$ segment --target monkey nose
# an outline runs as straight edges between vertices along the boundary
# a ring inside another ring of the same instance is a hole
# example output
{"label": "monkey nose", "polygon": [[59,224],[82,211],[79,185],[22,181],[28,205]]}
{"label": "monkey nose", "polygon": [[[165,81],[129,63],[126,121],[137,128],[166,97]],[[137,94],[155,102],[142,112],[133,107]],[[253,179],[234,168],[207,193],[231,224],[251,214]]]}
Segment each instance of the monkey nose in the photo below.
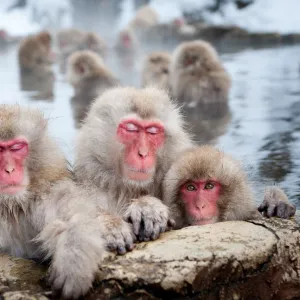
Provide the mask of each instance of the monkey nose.
{"label": "monkey nose", "polygon": [[14,171],[14,167],[10,166],[9,166],[5,168],[5,172],[9,174],[13,172]]}
{"label": "monkey nose", "polygon": [[138,153],[140,157],[144,158],[148,156],[148,149],[140,148],[142,149],[139,149]]}

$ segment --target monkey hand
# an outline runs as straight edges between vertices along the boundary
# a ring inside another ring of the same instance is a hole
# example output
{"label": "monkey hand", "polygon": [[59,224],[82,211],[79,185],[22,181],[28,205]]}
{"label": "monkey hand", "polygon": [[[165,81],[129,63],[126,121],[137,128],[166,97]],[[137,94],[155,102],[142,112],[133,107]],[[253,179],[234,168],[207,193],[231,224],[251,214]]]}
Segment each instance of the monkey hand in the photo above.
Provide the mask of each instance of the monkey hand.
{"label": "monkey hand", "polygon": [[123,256],[127,251],[131,251],[134,247],[134,242],[137,240],[132,230],[132,225],[126,222],[119,216],[113,215],[106,213],[101,213],[97,219],[101,221],[101,229],[103,233],[103,237],[106,242],[106,246],[108,250],[112,251],[116,251]]}
{"label": "monkey hand", "polygon": [[[69,224],[58,221],[53,224],[49,224],[41,234],[40,239],[43,243],[43,249],[48,251],[48,255],[52,255],[52,261],[50,270],[49,282],[52,286],[54,293],[61,292],[64,298],[77,298],[86,293],[92,286],[95,274],[98,270],[98,266],[101,262],[104,251],[104,242],[101,236],[97,220],[88,218],[80,217],[75,215],[72,219]],[[57,235],[53,242],[51,237]]]}
{"label": "monkey hand", "polygon": [[258,207],[258,211],[262,212],[264,216],[269,217],[275,216],[277,217],[284,218],[286,219],[295,215],[296,210],[295,206],[290,203],[289,202],[287,197],[283,190],[278,187],[273,186],[275,187],[268,187],[265,192],[264,199],[264,200],[260,206]]}
{"label": "monkey hand", "polygon": [[125,214],[125,218],[133,225],[133,231],[137,238],[141,241],[145,241],[154,240],[158,238],[159,234],[166,231],[170,225],[172,228],[175,224],[174,220],[169,219],[169,210],[167,206],[163,204],[160,200],[154,197],[145,196],[137,199],[132,200],[132,202],[127,209]]}

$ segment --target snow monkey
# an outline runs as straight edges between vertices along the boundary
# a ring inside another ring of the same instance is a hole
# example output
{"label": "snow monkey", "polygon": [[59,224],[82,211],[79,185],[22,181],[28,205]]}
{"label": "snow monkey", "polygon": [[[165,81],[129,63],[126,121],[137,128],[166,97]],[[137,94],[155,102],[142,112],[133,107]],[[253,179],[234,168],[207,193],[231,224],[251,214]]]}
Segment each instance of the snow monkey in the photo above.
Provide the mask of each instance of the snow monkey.
{"label": "snow monkey", "polygon": [[[177,228],[193,225],[199,225],[210,224],[222,221],[258,219],[262,217],[256,207],[249,183],[246,174],[242,168],[241,163],[224,153],[211,146],[201,146],[186,151],[173,163],[164,180],[163,185],[163,201],[170,209],[172,218],[174,218]],[[260,211],[266,211],[266,216],[278,216],[282,218],[287,218],[295,214],[295,207],[289,203],[283,191],[277,187],[269,187],[266,192],[264,202],[259,208]]]}
{"label": "snow monkey", "polygon": [[92,285],[94,274],[97,270],[105,247],[102,237],[101,220],[97,219],[94,206],[89,207],[89,203],[82,192],[75,185],[71,179],[71,174],[64,156],[54,141],[47,133],[47,122],[38,110],[25,108],[15,105],[10,106],[1,104],[0,111],[0,250],[19,257],[37,259],[51,258],[50,275],[50,281],[54,289],[62,289],[62,294],[66,297],[77,297],[85,293]]}
{"label": "snow monkey", "polygon": [[67,60],[70,55],[75,52],[85,50],[90,50],[98,54],[103,57],[106,55],[107,49],[107,45],[99,35],[93,32],[87,32],[75,29],[64,29],[57,34],[58,42],[60,49],[60,71],[65,73],[66,69]]}
{"label": "snow monkey", "polygon": [[153,52],[153,53],[149,55],[146,59],[142,73],[142,85],[143,87],[148,86],[150,85],[159,87],[167,90],[169,87],[169,70],[170,56],[168,53],[164,52]]}
{"label": "snow monkey", "polygon": [[196,41],[185,42],[178,46],[175,50],[173,54],[170,66],[170,85],[173,97],[182,101],[186,102],[188,106],[194,107],[198,105],[196,104],[215,102],[227,102],[229,90],[231,85],[231,81],[229,76],[222,64],[215,49],[207,42],[199,40],[194,40]]}
{"label": "snow monkey", "polygon": [[80,124],[89,108],[90,104],[95,98],[103,93],[105,89],[118,85],[119,81],[115,77],[105,66],[101,57],[97,54],[88,50],[78,51],[72,54],[68,59],[67,74],[68,81],[72,84],[75,90],[75,94],[72,98],[72,106],[75,119],[78,125]]}
{"label": "snow monkey", "polygon": [[[93,104],[79,132],[75,156],[74,172],[77,182],[89,190],[95,190],[98,205],[106,214],[106,219],[110,224],[110,235],[107,242],[122,252],[126,252],[127,237],[129,226],[128,222],[132,223],[135,236],[140,240],[156,239],[160,233],[165,231],[169,223],[174,224],[169,218],[169,210],[161,201],[161,182],[172,162],[179,152],[191,145],[190,137],[183,129],[182,117],[178,109],[165,92],[155,88],[138,89],[127,87],[119,87],[104,92]],[[118,240],[114,238],[114,233],[119,235]]]}
{"label": "snow monkey", "polygon": [[46,31],[43,31],[36,35],[25,38],[22,42],[19,48],[18,56],[21,72],[23,71],[39,73],[50,72],[51,70],[51,65],[53,62],[53,54],[51,50],[51,41],[52,41],[50,33]]}

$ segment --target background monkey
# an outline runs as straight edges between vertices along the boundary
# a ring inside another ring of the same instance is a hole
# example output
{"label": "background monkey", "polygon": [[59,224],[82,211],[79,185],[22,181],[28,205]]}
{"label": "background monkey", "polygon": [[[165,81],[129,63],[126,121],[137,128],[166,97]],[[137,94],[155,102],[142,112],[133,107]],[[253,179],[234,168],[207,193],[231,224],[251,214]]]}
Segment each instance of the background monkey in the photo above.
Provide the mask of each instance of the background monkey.
{"label": "background monkey", "polygon": [[53,289],[62,289],[63,295],[67,297],[77,297],[85,293],[92,285],[94,275],[98,268],[105,246],[102,238],[101,221],[97,219],[95,206],[90,206],[81,190],[77,189],[71,178],[66,160],[54,141],[47,133],[47,122],[38,110],[22,108],[16,105],[10,106],[1,104],[0,109],[0,237],[0,249],[12,255],[27,258],[41,259],[46,258],[52,258],[50,277]]}
{"label": "background monkey", "polygon": [[105,66],[101,57],[92,51],[86,50],[84,51],[78,51],[74,53],[69,57],[68,61],[67,76],[68,80],[73,86],[75,90],[75,94],[72,98],[72,107],[77,125],[82,121],[89,108],[90,104],[95,98],[103,93],[105,89],[118,85],[119,81],[115,77]]}
{"label": "background monkey", "polygon": [[52,39],[48,31],[44,31],[36,35],[24,39],[20,45],[18,55],[20,70],[20,81],[21,89],[25,91],[35,91],[38,93],[32,97],[35,99],[49,100],[53,99],[54,77],[52,70],[52,64],[54,60],[54,55],[51,49],[51,45]]}
{"label": "background monkey", "polygon": [[[107,220],[114,218],[110,228],[111,232],[120,232],[129,227],[127,222],[122,222],[122,218],[132,223],[134,234],[141,240],[156,239],[160,232],[165,231],[169,220],[169,215],[167,207],[161,203],[161,183],[164,176],[174,159],[180,151],[190,146],[191,142],[189,136],[183,129],[182,117],[177,107],[171,101],[166,93],[155,88],[138,89],[125,87],[127,88],[114,88],[103,93],[93,104],[79,132],[75,154],[75,163],[74,170],[77,183],[89,190],[94,189],[99,207],[105,211]],[[122,234],[124,241],[113,241],[114,247],[121,249],[121,252],[125,252],[127,241],[126,234]]]}
{"label": "background monkey", "polygon": [[[200,225],[209,224],[222,221],[256,219],[261,217],[255,205],[254,199],[247,178],[246,174],[243,170],[241,164],[228,155],[210,146],[203,146],[188,150],[184,153],[175,161],[165,177],[163,185],[164,189],[163,199],[165,204],[169,206],[177,228],[192,225]],[[276,215],[280,217],[287,218],[295,214],[295,207],[288,202],[287,198],[282,190],[276,187],[272,187],[267,189],[264,202],[259,209],[261,211],[267,210],[268,216]]]}
{"label": "background monkey", "polygon": [[188,103],[188,106],[195,107],[197,104],[215,102],[227,102],[229,90],[231,85],[231,81],[229,76],[222,64],[215,49],[207,42],[199,40],[184,43],[175,48],[170,65],[170,83],[172,95],[177,99]]}
{"label": "background monkey", "polygon": [[142,85],[143,87],[151,85],[154,86],[168,90],[169,86],[169,72],[170,56],[168,53],[164,52],[154,52],[148,56],[145,61],[142,73]]}

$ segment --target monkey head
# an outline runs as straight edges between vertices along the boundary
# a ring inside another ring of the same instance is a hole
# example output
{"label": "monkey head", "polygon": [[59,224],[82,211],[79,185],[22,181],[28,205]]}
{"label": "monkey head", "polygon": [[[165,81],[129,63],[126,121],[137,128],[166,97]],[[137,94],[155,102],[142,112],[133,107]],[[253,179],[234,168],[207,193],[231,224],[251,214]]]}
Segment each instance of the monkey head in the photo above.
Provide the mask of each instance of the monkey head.
{"label": "monkey head", "polygon": [[257,214],[256,208],[252,198],[250,187],[247,181],[247,177],[242,168],[239,162],[235,160],[228,155],[210,146],[203,146],[189,150],[184,153],[173,163],[164,180],[164,193],[163,197],[165,204],[170,205],[171,208],[177,210],[178,224],[193,225],[201,225],[230,220],[244,220],[249,219]]}
{"label": "monkey head", "polygon": [[[81,172],[82,176],[93,181],[97,180],[100,173],[102,177],[100,181],[111,178],[115,178],[127,185],[146,187],[158,180],[162,180],[163,175],[178,149],[172,149],[172,145],[176,142],[177,138],[184,143],[181,117],[176,107],[165,92],[155,88],[147,88],[139,90],[134,88],[113,88],[102,94],[93,104],[79,134],[77,159],[74,167]],[[83,161],[94,161],[93,165],[87,166]]]}
{"label": "monkey head", "polygon": [[153,72],[153,73],[158,74],[165,74],[165,76],[168,76],[169,72],[169,69],[170,57],[168,53],[160,52],[153,52],[149,57],[146,62]]}
{"label": "monkey head", "polygon": [[99,55],[92,51],[88,50],[84,50],[82,51],[77,51],[70,55],[67,62],[67,78],[70,83],[74,86],[78,85],[80,81],[87,78],[92,77],[99,74],[99,70],[103,68],[104,64],[102,59]]}
{"label": "monkey head", "polygon": [[217,65],[218,67],[220,63],[218,55],[216,51],[209,43],[204,41],[196,40],[197,41],[185,42],[178,46],[174,53],[173,60],[176,69],[181,69],[186,70],[190,72],[200,71],[202,70],[206,71],[213,70]]}
{"label": "monkey head", "polygon": [[[46,122],[41,113],[37,110],[32,110],[22,109],[18,106],[0,105],[0,198],[17,197],[27,192],[30,181],[29,173],[37,171],[34,166],[38,164],[32,161],[38,162],[40,158],[38,153],[35,153],[37,144],[44,136],[44,131],[46,126]],[[28,168],[30,163],[32,163],[32,168]],[[32,157],[29,153],[33,153]],[[47,151],[47,149],[42,150]]]}
{"label": "monkey head", "polygon": [[105,43],[96,33],[92,32],[88,32],[85,37],[86,43],[87,48],[93,51],[102,55],[104,55],[106,50],[106,46]]}

